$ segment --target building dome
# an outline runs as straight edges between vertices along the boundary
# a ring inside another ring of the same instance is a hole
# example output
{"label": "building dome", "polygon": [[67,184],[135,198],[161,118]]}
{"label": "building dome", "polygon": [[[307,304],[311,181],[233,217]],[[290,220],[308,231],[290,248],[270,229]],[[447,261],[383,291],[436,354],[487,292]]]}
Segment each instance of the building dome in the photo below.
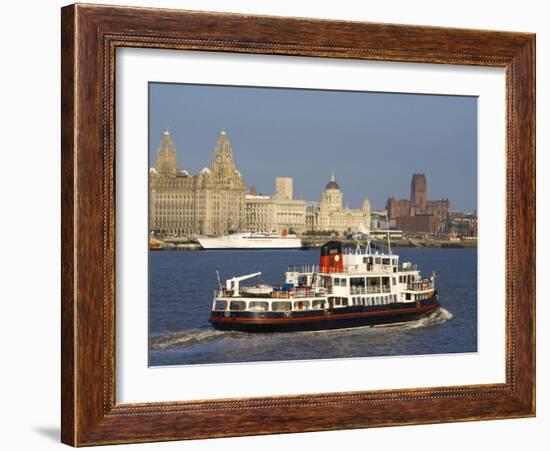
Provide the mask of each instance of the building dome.
{"label": "building dome", "polygon": [[335,180],[335,177],[333,173],[329,182],[326,186],[324,190],[333,189],[339,190],[340,189],[339,186]]}
{"label": "building dome", "polygon": [[205,167],[200,171],[200,174],[210,174],[210,172],[211,172],[209,168]]}

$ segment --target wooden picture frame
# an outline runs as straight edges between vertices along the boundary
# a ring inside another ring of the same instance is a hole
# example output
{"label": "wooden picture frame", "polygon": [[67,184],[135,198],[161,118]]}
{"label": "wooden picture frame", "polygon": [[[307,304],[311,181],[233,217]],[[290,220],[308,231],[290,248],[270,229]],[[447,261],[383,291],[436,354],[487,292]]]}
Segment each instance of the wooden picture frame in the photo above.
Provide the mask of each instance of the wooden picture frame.
{"label": "wooden picture frame", "polygon": [[[526,417],[535,416],[535,38],[534,34],[321,20],[75,4],[62,9],[62,353],[62,442],[75,446],[156,441],[462,421]],[[119,47],[138,47],[226,52],[502,67],[506,69],[506,194],[506,293],[506,383],[499,384],[389,390],[274,397],[128,404],[117,404],[115,397],[115,159],[115,50]]]}

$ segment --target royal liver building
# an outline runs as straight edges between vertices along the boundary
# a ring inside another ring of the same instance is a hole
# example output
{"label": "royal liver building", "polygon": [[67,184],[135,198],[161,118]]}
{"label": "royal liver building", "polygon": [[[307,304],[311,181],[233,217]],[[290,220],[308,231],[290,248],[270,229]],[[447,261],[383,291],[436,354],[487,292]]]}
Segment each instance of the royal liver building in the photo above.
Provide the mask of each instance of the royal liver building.
{"label": "royal liver building", "polygon": [[176,156],[176,150],[169,132],[165,130],[157,151],[157,157],[154,167],[150,169],[150,230],[157,233],[184,235],[201,235],[218,236],[243,228],[245,224],[245,201],[246,185],[234,162],[232,150],[226,133],[223,129],[219,136],[210,168],[205,167],[196,175],[190,175],[188,171],[180,170]]}

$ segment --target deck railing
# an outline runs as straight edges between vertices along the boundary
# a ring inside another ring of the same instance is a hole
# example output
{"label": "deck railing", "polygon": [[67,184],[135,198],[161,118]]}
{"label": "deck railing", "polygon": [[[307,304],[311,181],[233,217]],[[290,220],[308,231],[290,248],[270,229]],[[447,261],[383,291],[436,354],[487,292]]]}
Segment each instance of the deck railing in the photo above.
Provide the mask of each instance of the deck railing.
{"label": "deck railing", "polygon": [[407,283],[407,290],[416,291],[420,291],[429,290],[434,288],[434,284],[432,280],[423,279],[422,281],[417,282],[413,282]]}
{"label": "deck railing", "polygon": [[340,273],[351,274],[365,272],[379,272],[389,274],[396,272],[405,272],[416,271],[418,266],[414,265],[407,268],[392,266],[394,265],[368,264],[361,264],[357,265],[347,265],[343,268],[333,267],[335,266],[319,265],[291,265],[287,267],[287,272],[312,273],[316,272],[325,274]]}
{"label": "deck railing", "polygon": [[[264,298],[281,299],[293,299],[310,298],[318,296],[324,296],[333,294],[333,287],[302,288],[299,287],[286,290],[276,290],[268,294],[262,295],[251,295],[244,292],[240,292],[240,297],[249,298],[256,298],[260,299]],[[392,292],[390,286],[372,286],[368,287],[356,286],[351,286],[349,294],[352,295],[375,294],[383,294]],[[224,289],[215,293],[217,297],[232,297],[233,292]]]}
{"label": "deck railing", "polygon": [[386,286],[375,286],[367,287],[355,286],[351,286],[350,289],[350,294],[352,295],[369,294],[373,294],[390,293],[391,291],[390,287]]}
{"label": "deck railing", "polygon": [[288,272],[292,272],[309,273],[319,272],[319,265],[289,265],[287,269]]}
{"label": "deck railing", "polygon": [[[318,296],[324,296],[332,293],[332,289],[323,287],[309,288],[296,288],[291,288],[287,290],[276,290],[270,293],[263,295],[251,294],[241,291],[238,296],[244,298],[256,299],[260,300],[269,298],[274,299],[293,299],[310,298]],[[215,297],[233,297],[234,291],[223,289],[215,292]]]}

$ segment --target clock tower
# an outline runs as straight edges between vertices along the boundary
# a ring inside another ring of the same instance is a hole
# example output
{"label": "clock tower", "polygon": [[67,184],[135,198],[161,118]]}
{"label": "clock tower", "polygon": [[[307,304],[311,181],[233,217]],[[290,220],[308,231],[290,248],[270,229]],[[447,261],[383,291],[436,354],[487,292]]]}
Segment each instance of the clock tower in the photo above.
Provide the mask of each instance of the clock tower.
{"label": "clock tower", "polygon": [[214,151],[211,169],[212,175],[216,182],[224,184],[229,183],[236,176],[236,169],[233,158],[233,152],[225,129],[222,129],[218,138],[217,145]]}
{"label": "clock tower", "polygon": [[202,234],[217,236],[240,229],[244,226],[245,212],[245,199],[246,185],[240,173],[236,168],[232,149],[225,129],[221,129],[216,146],[213,152],[212,162],[210,170],[202,175],[202,185],[205,189],[204,202],[204,210],[207,217],[204,222],[205,226]]}
{"label": "clock tower", "polygon": [[219,236],[241,229],[245,223],[245,205],[246,183],[234,163],[232,150],[225,129],[220,132],[216,146],[213,152],[211,167],[205,167],[196,175],[192,175],[187,171],[180,170],[177,161],[175,148],[167,129],[163,134],[157,154],[156,166],[150,170],[150,229],[164,233],[173,233],[179,235],[196,235]]}

